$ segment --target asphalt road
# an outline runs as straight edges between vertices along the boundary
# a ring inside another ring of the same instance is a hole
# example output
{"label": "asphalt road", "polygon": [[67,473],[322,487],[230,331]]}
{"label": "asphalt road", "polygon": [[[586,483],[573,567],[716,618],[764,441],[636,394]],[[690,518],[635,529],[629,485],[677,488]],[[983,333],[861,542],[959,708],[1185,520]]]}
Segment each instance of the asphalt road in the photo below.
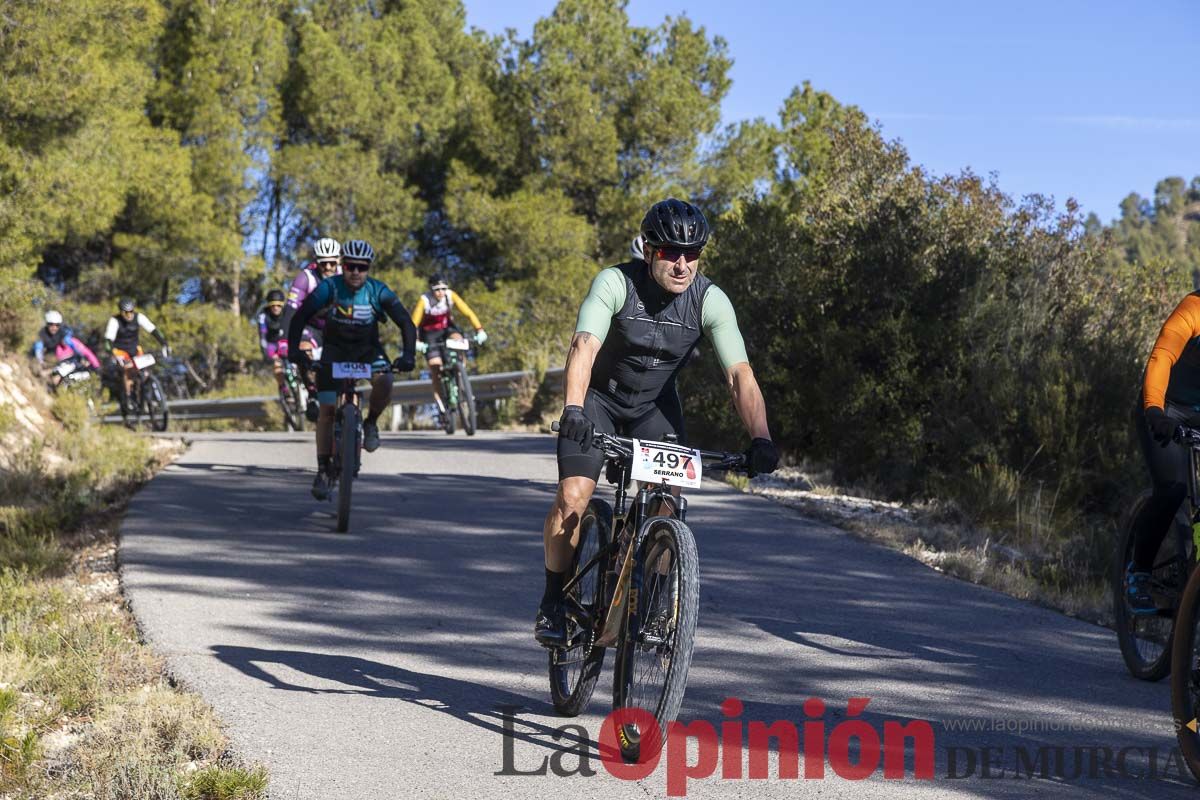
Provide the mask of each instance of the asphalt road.
{"label": "asphalt road", "polygon": [[[611,656],[587,715],[566,721],[549,704],[545,652],[532,641],[531,622],[542,584],[541,527],[555,480],[552,437],[484,432],[473,438],[435,433],[385,434],[383,448],[368,456],[355,490],[351,533],[333,534],[332,507],[308,496],[314,458],[310,434],[197,434],[188,452],[135,496],[125,521],[120,552],[124,587],[148,641],[166,657],[177,678],[213,703],[243,757],[269,766],[274,798],[619,798],[667,795],[668,757],[637,783],[611,776],[597,755],[596,741],[611,701]],[[904,779],[846,779],[826,763],[823,778],[810,777],[782,778],[773,755],[765,779],[710,777],[685,784],[691,797],[1029,797],[1194,797],[1196,789],[1174,753],[1167,683],[1145,684],[1126,675],[1112,632],[938,574],[916,562],[753,496],[717,484],[693,493],[690,515],[701,558],[701,617],[682,719],[745,730],[755,722],[824,723],[832,761],[850,697],[871,698],[857,718],[886,740],[889,722],[926,721],[933,738],[934,778],[913,778],[919,757],[909,748]],[[727,717],[720,705],[731,696],[743,701],[741,716]],[[826,713],[805,713],[809,698],[822,699]],[[872,754],[854,738],[850,761]],[[716,761],[740,764],[729,749]],[[706,756],[694,742],[686,757]]]}

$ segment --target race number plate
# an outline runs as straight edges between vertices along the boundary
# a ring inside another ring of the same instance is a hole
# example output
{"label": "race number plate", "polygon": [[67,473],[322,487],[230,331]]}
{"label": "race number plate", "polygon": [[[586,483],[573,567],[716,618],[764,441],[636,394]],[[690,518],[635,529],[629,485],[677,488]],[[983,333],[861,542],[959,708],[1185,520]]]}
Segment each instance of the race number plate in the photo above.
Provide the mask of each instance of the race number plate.
{"label": "race number plate", "polygon": [[134,356],[133,361],[135,365],[139,370],[143,370],[153,365],[157,359],[151,354],[144,354],[142,355]]}
{"label": "race number plate", "polygon": [[650,442],[633,439],[633,464],[631,476],[634,480],[695,488],[700,487],[702,467],[699,452],[679,445],[660,442]]}
{"label": "race number plate", "polygon": [[369,364],[349,362],[334,362],[332,365],[332,374],[334,379],[370,379],[371,375],[371,369]]}
{"label": "race number plate", "polygon": [[76,370],[76,364],[69,361],[65,361],[55,366],[55,372],[62,377],[66,377]]}
{"label": "race number plate", "polygon": [[469,350],[470,344],[464,339],[447,339],[445,342],[446,347],[450,349],[466,351],[464,350]]}

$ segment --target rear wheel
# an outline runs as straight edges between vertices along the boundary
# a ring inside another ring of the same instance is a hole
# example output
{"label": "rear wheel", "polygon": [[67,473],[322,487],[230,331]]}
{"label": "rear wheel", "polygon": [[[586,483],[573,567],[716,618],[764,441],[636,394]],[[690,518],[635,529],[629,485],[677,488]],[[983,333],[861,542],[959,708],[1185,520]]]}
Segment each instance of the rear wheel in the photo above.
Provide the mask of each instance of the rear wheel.
{"label": "rear wheel", "polygon": [[692,653],[698,613],[698,555],[692,531],[679,520],[668,517],[652,517],[643,524],[644,535],[635,567],[641,573],[641,586],[636,605],[640,629],[635,633],[629,630],[630,617],[625,619],[614,671],[613,709],[637,709],[653,715],[657,725],[640,726],[633,722],[619,726],[617,736],[623,758],[631,762],[651,758],[663,745],[662,733],[676,717],[683,700]]}
{"label": "rear wheel", "polygon": [[1171,652],[1176,600],[1186,578],[1187,564],[1179,556],[1178,537],[1184,533],[1177,528],[1183,524],[1178,517],[1172,520],[1172,529],[1164,539],[1156,558],[1152,573],[1154,586],[1162,588],[1165,592],[1152,592],[1160,602],[1157,615],[1133,614],[1126,599],[1125,582],[1126,567],[1132,561],[1135,537],[1134,522],[1152,495],[1149,489],[1136,498],[1123,524],[1111,578],[1114,620],[1122,656],[1131,674],[1139,679],[1157,681],[1167,675],[1171,667]]}
{"label": "rear wheel", "polygon": [[[605,649],[594,644],[607,609],[603,601],[606,563],[595,563],[565,595],[567,626],[567,646],[549,650],[549,675],[553,705],[559,713],[568,716],[576,716],[585,710],[591,698],[602,667]],[[612,525],[612,509],[604,500],[592,499],[579,523],[579,539],[569,576],[573,578],[600,552],[606,548]]]}
{"label": "rear wheel", "polygon": [[458,388],[458,414],[464,430],[468,436],[473,436],[476,431],[476,408],[470,381],[464,366],[459,368],[456,373],[456,380]]}
{"label": "rear wheel", "polygon": [[337,531],[340,533],[348,531],[351,505],[352,484],[357,474],[358,460],[358,409],[353,403],[345,403],[341,409],[341,437],[338,446],[340,465],[340,477],[337,490],[338,497],[337,506]]}

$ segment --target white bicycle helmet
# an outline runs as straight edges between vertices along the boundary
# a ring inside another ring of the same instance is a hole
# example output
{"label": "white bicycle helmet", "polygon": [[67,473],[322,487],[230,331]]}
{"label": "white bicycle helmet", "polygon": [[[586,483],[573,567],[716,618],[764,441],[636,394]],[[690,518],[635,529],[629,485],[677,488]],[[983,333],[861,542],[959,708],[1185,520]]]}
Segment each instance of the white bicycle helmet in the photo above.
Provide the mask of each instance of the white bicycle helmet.
{"label": "white bicycle helmet", "polygon": [[313,250],[315,259],[337,259],[341,253],[341,248],[337,240],[328,237],[324,237],[317,240],[313,246]]}
{"label": "white bicycle helmet", "polygon": [[376,256],[375,252],[370,244],[363,240],[351,240],[346,242],[342,250],[342,258],[349,260],[358,260],[372,263]]}
{"label": "white bicycle helmet", "polygon": [[56,324],[61,325],[63,322],[63,316],[58,310],[51,310],[46,312],[44,319],[46,324]]}

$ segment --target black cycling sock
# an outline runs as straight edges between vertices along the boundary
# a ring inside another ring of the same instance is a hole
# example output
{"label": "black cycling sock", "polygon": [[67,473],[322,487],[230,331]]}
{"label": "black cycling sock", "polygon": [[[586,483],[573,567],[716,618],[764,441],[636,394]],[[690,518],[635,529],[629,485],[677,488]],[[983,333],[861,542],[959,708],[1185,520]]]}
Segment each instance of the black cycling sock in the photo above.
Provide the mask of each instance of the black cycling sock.
{"label": "black cycling sock", "polygon": [[365,423],[374,424],[376,423],[379,416],[379,414],[373,414],[369,412],[365,419]]}
{"label": "black cycling sock", "polygon": [[543,606],[560,602],[562,598],[563,588],[566,576],[566,572],[553,572],[546,568],[545,573],[545,587],[542,602]]}
{"label": "black cycling sock", "polygon": [[332,457],[319,455],[317,459],[319,472],[327,472],[330,466]]}

